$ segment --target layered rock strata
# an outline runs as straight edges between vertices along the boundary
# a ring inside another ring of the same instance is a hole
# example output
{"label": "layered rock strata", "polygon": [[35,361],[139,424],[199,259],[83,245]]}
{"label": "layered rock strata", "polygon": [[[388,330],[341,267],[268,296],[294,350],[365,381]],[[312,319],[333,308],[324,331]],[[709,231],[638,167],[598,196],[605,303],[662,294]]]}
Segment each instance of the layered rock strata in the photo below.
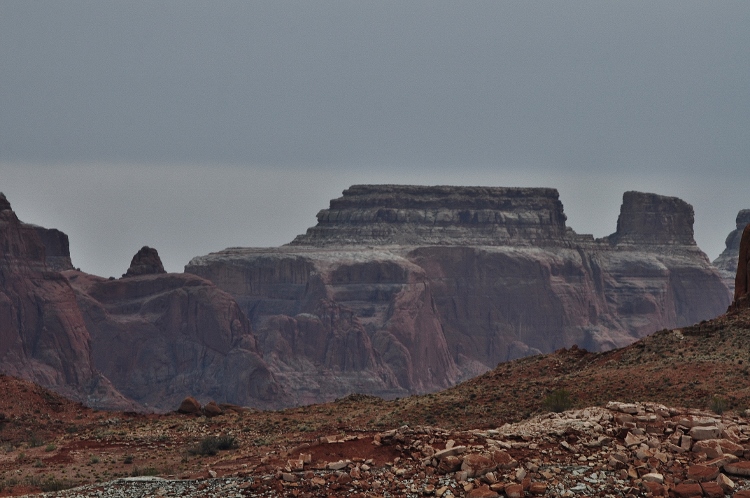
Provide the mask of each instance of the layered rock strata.
{"label": "layered rock strata", "polygon": [[[625,193],[616,233],[602,239],[577,234],[565,225],[566,218],[556,190],[464,187],[353,186],[318,215],[318,224],[285,247],[268,249],[231,249],[192,259],[185,271],[207,278],[234,296],[257,330],[260,346],[283,384],[297,384],[297,399],[322,400],[346,390],[384,395],[436,390],[494,367],[499,362],[576,344],[596,351],[625,345],[656,330],[690,324],[723,313],[730,301],[729,291],[693,238],[693,208],[680,199],[636,192]],[[300,334],[300,323],[327,323],[319,308],[340,310],[350,316],[344,327],[330,327],[323,332]],[[342,345],[356,342],[367,351],[368,361],[342,367],[352,352]]]}
{"label": "layered rock strata", "polygon": [[264,408],[280,406],[287,401],[259,352],[249,322],[233,298],[210,282],[194,275],[165,273],[157,251],[145,246],[134,258],[126,278],[118,280],[101,278],[71,269],[67,235],[57,230],[20,223],[4,195],[0,194],[0,372],[30,380],[94,407],[105,408],[170,410],[187,395]]}
{"label": "layered rock strata", "polygon": [[748,224],[743,231],[739,246],[737,268],[735,280],[734,300],[729,310],[735,310],[750,307],[750,224]]}
{"label": "layered rock strata", "polygon": [[727,285],[733,293],[734,289],[735,279],[738,263],[738,256],[740,248],[740,244],[745,227],[750,223],[750,209],[739,210],[736,219],[736,228],[730,232],[725,241],[725,250],[712,262],[719,270]]}
{"label": "layered rock strata", "polygon": [[544,244],[563,238],[566,232],[563,207],[556,189],[538,188],[465,187],[438,186],[432,187],[401,185],[355,185],[344,191],[341,198],[332,200],[329,208],[317,213],[318,224],[296,238],[290,245],[310,246],[355,245],[359,246],[376,245],[521,245]]}
{"label": "layered rock strata", "polygon": [[256,342],[247,319],[231,296],[217,288],[214,284],[194,275],[153,273],[112,280],[74,271],[63,273],[76,291],[76,297],[92,340],[92,356],[96,367],[125,395],[150,409],[163,410],[173,409],[186,395],[263,408],[275,407],[282,394],[266,364],[257,351]]}
{"label": "layered rock strata", "polygon": [[4,195],[0,195],[0,372],[29,380],[52,389],[73,399],[98,406],[128,409],[134,407],[95,368],[91,352],[91,339],[76,300],[75,293],[66,279],[47,264],[45,242],[40,234],[55,234],[19,221]]}
{"label": "layered rock strata", "polygon": [[162,274],[166,273],[160,258],[156,249],[144,246],[132,258],[130,266],[123,277],[129,277],[153,274]]}

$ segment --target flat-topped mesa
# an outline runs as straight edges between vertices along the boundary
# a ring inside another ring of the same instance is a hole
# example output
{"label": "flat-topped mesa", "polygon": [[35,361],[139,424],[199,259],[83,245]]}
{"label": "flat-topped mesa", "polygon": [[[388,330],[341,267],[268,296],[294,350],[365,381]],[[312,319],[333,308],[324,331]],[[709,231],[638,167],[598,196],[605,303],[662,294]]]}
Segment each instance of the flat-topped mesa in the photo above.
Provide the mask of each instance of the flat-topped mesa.
{"label": "flat-topped mesa", "polygon": [[694,217],[694,211],[691,205],[676,197],[661,196],[656,194],[630,191],[624,193],[616,232],[608,237],[610,242],[614,244],[632,244],[641,246],[660,245],[674,246],[679,245],[696,246],[693,229]]}
{"label": "flat-topped mesa", "polygon": [[290,245],[328,246],[337,245],[532,245],[563,239],[566,235],[565,216],[557,189],[545,188],[515,188],[394,185],[355,185],[344,191],[343,196],[330,202],[330,207],[317,214],[318,224],[295,238]]}
{"label": "flat-topped mesa", "polygon": [[738,212],[736,219],[736,228],[730,232],[725,241],[725,249],[713,262],[714,266],[721,270],[730,274],[733,280],[737,267],[739,250],[743,232],[745,228],[750,222],[750,209],[743,209]]}

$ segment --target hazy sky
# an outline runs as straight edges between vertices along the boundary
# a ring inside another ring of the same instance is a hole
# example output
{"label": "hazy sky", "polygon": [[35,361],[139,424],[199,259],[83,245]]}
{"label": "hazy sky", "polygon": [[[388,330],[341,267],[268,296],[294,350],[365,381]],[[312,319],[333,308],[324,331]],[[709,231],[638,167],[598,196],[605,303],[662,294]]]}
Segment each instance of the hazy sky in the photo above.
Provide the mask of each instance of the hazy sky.
{"label": "hazy sky", "polygon": [[0,4],[0,185],[22,220],[61,229],[70,235],[73,262],[83,270],[107,276],[124,273],[133,254],[145,243],[158,249],[169,271],[180,271],[191,257],[233,245],[268,246],[286,243],[315,223],[315,214],[351,183],[404,183],[558,187],[571,226],[578,232],[604,236],[614,231],[623,191],[634,189],[679,196],[696,207],[696,239],[712,260],[717,256],[740,208],[750,208],[750,1],[509,2],[397,1],[128,2],[3,0]]}

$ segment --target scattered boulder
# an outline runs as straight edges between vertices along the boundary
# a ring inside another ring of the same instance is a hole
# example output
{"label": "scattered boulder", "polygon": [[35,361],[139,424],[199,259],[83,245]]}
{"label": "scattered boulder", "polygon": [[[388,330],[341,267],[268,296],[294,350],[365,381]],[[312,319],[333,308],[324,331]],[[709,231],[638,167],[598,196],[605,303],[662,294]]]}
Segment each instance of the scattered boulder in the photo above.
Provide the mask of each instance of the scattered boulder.
{"label": "scattered boulder", "polygon": [[203,412],[206,417],[213,417],[221,415],[224,413],[221,407],[214,401],[211,401],[203,407]]}
{"label": "scattered boulder", "polygon": [[733,463],[727,463],[723,468],[726,473],[732,475],[746,477],[750,477],[750,461],[741,461]]}
{"label": "scattered boulder", "polygon": [[178,413],[195,415],[199,415],[202,413],[201,409],[201,405],[194,397],[190,396],[182,401],[177,411]]}
{"label": "scattered boulder", "polygon": [[452,455],[448,455],[441,459],[440,460],[437,469],[438,473],[442,474],[446,474],[457,471],[462,467],[462,463],[460,459],[456,456]]}

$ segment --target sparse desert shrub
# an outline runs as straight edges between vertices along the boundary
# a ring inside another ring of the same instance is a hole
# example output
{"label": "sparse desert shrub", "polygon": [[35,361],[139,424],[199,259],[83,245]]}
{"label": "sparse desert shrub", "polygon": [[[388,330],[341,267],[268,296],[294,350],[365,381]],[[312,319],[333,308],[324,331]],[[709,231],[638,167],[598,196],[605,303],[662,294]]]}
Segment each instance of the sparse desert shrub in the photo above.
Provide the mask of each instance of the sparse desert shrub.
{"label": "sparse desert shrub", "polygon": [[0,492],[2,492],[6,490],[9,490],[13,488],[19,484],[19,482],[17,478],[8,478],[2,477],[4,478],[0,478]]}
{"label": "sparse desert shrub", "polygon": [[543,407],[547,410],[557,413],[560,413],[571,408],[573,405],[573,400],[570,391],[564,388],[560,388],[549,394],[543,401]]}
{"label": "sparse desert shrub", "polygon": [[199,444],[190,448],[188,451],[192,454],[201,455],[216,455],[219,451],[233,449],[237,448],[238,446],[236,439],[232,436],[208,436],[201,440]]}
{"label": "sparse desert shrub", "polygon": [[55,450],[56,450],[56,445],[52,444],[48,444],[45,448],[45,452],[51,452]]}
{"label": "sparse desert shrub", "polygon": [[724,413],[728,407],[728,403],[726,399],[718,395],[714,395],[709,402],[709,409],[715,413],[720,415]]}
{"label": "sparse desert shrub", "polygon": [[28,443],[29,447],[33,448],[41,446],[44,444],[44,441],[36,435],[32,434],[29,439]]}
{"label": "sparse desert shrub", "polygon": [[154,467],[145,467],[143,468],[136,466],[132,471],[130,475],[133,477],[144,476],[155,476],[159,474],[159,470]]}
{"label": "sparse desert shrub", "polygon": [[123,460],[123,463],[126,464],[132,464],[134,459],[133,455],[126,455]]}
{"label": "sparse desert shrub", "polygon": [[73,481],[68,480],[64,479],[59,479],[51,477],[40,482],[37,486],[44,492],[55,492],[64,490],[72,488],[78,485]]}

